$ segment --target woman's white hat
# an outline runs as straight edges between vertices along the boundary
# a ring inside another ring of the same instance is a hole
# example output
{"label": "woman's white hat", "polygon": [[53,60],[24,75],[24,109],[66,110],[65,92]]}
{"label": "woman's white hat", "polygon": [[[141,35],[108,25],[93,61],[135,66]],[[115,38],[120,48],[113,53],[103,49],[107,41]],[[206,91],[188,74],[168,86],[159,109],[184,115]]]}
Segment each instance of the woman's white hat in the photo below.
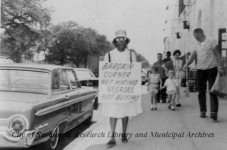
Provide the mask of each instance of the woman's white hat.
{"label": "woman's white hat", "polygon": [[113,41],[114,44],[116,38],[123,37],[125,37],[126,38],[128,43],[130,42],[130,40],[127,36],[127,32],[124,30],[117,30],[115,33],[115,37]]}

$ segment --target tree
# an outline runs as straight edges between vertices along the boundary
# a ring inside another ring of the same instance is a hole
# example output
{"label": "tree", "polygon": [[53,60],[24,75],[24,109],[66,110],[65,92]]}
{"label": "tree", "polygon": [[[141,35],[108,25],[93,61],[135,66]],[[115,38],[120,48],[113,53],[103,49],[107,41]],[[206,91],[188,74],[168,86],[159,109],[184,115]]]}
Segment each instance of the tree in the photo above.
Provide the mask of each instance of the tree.
{"label": "tree", "polygon": [[107,50],[109,50],[111,46],[110,42],[107,41],[105,36],[104,35],[100,35],[94,30],[90,28],[85,28],[78,25],[74,22],[70,21],[69,22],[65,22],[54,26],[52,29],[52,33],[54,33],[53,37],[54,40],[51,47],[49,48],[49,52],[46,58],[48,62],[64,65],[65,64],[71,62],[77,66],[78,68],[81,63],[87,66],[88,55],[96,55],[98,56],[102,54]]}
{"label": "tree", "polygon": [[1,9],[1,19],[2,27],[5,28],[5,32],[6,36],[3,40],[3,42],[2,46],[6,49],[8,54],[13,60],[17,62],[21,62],[23,56],[27,59],[31,59],[33,56],[33,52],[35,48],[36,46],[37,48],[37,41],[42,39],[41,32],[42,30],[47,28],[49,26],[50,22],[50,14],[49,10],[43,7],[42,4],[45,0],[2,0]]}
{"label": "tree", "polygon": [[[71,21],[67,22],[66,22],[56,25],[52,27],[51,32],[53,33],[52,38],[53,38],[51,46],[47,49],[49,49],[47,56],[46,54],[46,60],[51,63],[63,65],[74,60],[74,57],[72,56],[79,55],[80,52],[83,44],[82,33],[79,33],[77,28],[79,28],[79,26],[75,23]],[[78,64],[77,61],[76,64]],[[77,52],[76,50],[77,48]]]}
{"label": "tree", "polygon": [[136,57],[138,62],[141,62],[142,66],[142,68],[149,68],[150,67],[149,62],[144,56],[138,53],[133,49],[131,49],[132,51],[136,53]]}

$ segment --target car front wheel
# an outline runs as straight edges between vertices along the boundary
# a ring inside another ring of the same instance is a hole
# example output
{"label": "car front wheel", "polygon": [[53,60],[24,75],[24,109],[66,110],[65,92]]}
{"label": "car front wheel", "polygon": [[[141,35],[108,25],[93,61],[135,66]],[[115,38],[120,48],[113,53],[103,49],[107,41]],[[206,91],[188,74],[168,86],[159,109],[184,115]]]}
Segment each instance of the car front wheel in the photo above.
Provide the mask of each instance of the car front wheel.
{"label": "car front wheel", "polygon": [[46,150],[55,150],[57,148],[59,140],[59,133],[60,135],[59,131],[60,133],[59,126],[57,126],[52,132],[52,133],[49,140],[45,143],[44,144]]}

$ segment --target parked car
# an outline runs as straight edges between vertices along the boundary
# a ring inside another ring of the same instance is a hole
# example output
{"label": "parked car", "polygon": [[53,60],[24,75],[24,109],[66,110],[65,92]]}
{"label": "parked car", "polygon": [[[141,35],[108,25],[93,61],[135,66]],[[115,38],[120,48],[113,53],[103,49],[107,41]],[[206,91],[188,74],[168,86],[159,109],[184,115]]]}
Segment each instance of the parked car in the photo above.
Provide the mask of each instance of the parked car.
{"label": "parked car", "polygon": [[[74,68],[74,69],[76,73],[76,75],[81,86],[93,87],[94,88],[98,90],[98,84],[99,80],[98,79],[90,69],[86,68]],[[98,108],[98,95],[97,93],[94,104],[94,109],[97,110]]]}
{"label": "parked car", "polygon": [[86,87],[81,87],[78,82],[73,68],[53,65],[42,65],[34,64],[30,65],[22,64],[1,64],[0,67],[0,148],[25,148],[42,143],[45,149],[52,150],[57,148],[59,139],[59,135],[65,133],[83,122],[87,120],[92,120],[94,100],[97,94],[97,89]]}

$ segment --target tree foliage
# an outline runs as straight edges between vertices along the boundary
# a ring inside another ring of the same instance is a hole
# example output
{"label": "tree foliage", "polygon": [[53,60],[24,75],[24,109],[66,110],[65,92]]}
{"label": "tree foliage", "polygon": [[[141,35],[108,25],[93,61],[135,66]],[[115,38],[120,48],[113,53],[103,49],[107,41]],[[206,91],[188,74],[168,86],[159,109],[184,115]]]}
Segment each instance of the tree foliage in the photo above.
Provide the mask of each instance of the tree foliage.
{"label": "tree foliage", "polygon": [[65,22],[52,27],[53,39],[52,44],[49,48],[49,51],[46,57],[47,61],[51,63],[59,64],[63,65],[67,63],[71,62],[77,66],[81,64],[87,65],[87,60],[89,55],[101,55],[111,48],[111,44],[107,41],[105,36],[99,34],[94,30],[90,28],[85,28],[78,25],[74,22],[70,21],[69,22]]}
{"label": "tree foliage", "polygon": [[135,51],[137,50],[131,49],[132,51],[136,53],[137,61],[140,62],[141,62],[142,66],[142,68],[149,68],[150,66],[149,61],[142,55],[137,52]]}
{"label": "tree foliage", "polygon": [[50,11],[42,6],[43,0],[2,0],[1,9],[1,25],[5,30],[5,35],[3,39],[2,45],[4,49],[6,49],[7,54],[16,62],[20,62],[23,55],[26,59],[30,59],[32,58],[34,53],[32,49],[33,48],[37,46],[39,40],[42,41],[42,30],[44,30],[49,26],[51,18],[50,15]]}

